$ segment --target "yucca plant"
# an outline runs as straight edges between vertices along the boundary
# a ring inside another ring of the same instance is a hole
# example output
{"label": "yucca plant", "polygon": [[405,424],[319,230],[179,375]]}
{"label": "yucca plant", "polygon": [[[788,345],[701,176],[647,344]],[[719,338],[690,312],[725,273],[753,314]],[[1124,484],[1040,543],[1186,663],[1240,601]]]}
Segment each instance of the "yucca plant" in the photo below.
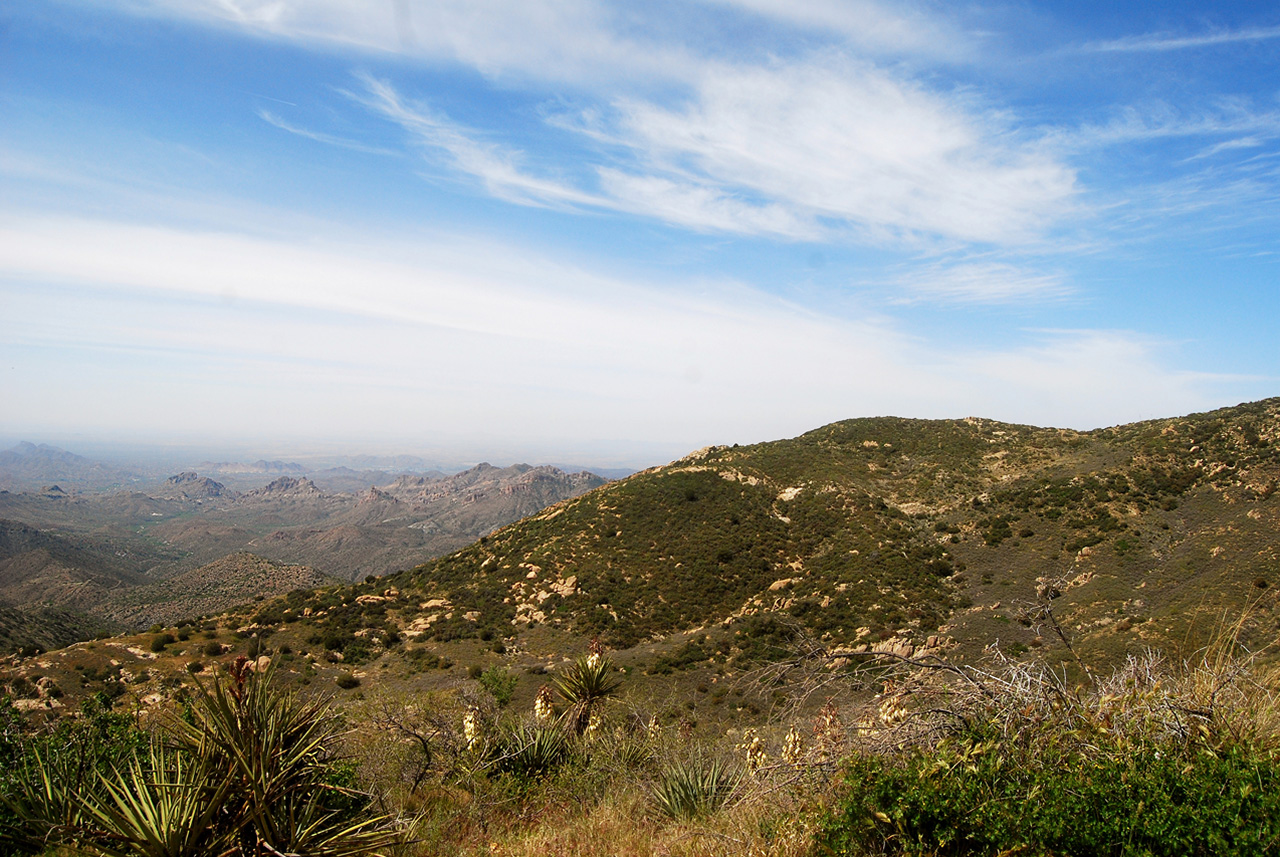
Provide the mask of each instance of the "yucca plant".
{"label": "yucca plant", "polygon": [[211,822],[221,808],[231,782],[213,778],[205,761],[153,741],[146,755],[138,753],[124,770],[116,769],[112,775],[100,775],[102,793],[85,802],[86,817],[94,822],[96,834],[89,850],[114,857],[191,857],[223,851],[225,846]]}
{"label": "yucca plant", "polygon": [[490,763],[495,770],[510,774],[523,781],[529,782],[548,775],[568,759],[571,751],[570,743],[564,731],[554,726],[523,726],[508,733],[492,745]]}
{"label": "yucca plant", "polygon": [[[186,718],[141,746],[129,740],[145,734],[136,728],[115,745],[98,737],[93,723],[72,732],[72,740],[50,740],[25,750],[17,784],[0,790],[0,796],[17,822],[0,831],[0,854],[7,843],[25,851],[68,846],[76,853],[121,857],[262,857],[297,854],[319,857],[371,857],[401,839],[385,820],[364,816],[367,797],[341,784],[332,751],[339,725],[324,703],[307,702],[273,688],[270,676],[254,674],[240,658],[227,681],[217,676],[209,687],[201,685]],[[105,715],[96,726],[115,723]]]}
{"label": "yucca plant", "polygon": [[559,694],[568,706],[563,716],[568,729],[578,736],[585,733],[605,701],[615,696],[621,684],[615,673],[612,662],[594,649],[591,654],[578,660],[562,675],[555,678],[554,683]]}
{"label": "yucca plant", "polygon": [[327,781],[334,760],[330,752],[340,729],[336,718],[321,701],[305,701],[272,688],[270,674],[256,674],[240,658],[232,669],[229,682],[216,677],[209,688],[201,684],[189,721],[180,721],[175,730],[180,745],[206,767],[212,779],[228,783],[227,793],[213,822],[233,840],[236,853],[244,856],[277,853],[304,853],[321,857],[368,854],[395,843],[397,836],[383,824],[386,819],[355,819],[352,812],[339,807],[354,794]]}
{"label": "yucca plant", "polygon": [[89,778],[95,776],[92,770],[86,772],[84,760],[64,747],[31,747],[17,767],[17,777],[10,792],[0,792],[0,798],[16,820],[7,830],[0,831],[0,849],[5,844],[38,849],[51,842],[72,841],[80,829],[85,815],[85,804],[96,783]]}
{"label": "yucca plant", "polygon": [[666,768],[654,791],[654,800],[660,810],[672,818],[686,819],[715,811],[728,802],[738,787],[741,777],[729,764],[718,758],[706,759],[697,758],[673,763]]}

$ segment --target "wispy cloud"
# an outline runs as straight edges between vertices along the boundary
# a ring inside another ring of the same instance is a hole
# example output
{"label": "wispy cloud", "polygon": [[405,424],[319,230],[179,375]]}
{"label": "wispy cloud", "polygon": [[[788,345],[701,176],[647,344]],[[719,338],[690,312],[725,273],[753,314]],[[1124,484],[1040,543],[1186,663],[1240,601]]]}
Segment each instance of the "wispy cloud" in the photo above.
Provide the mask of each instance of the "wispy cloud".
{"label": "wispy cloud", "polygon": [[[6,396],[84,427],[87,413],[154,417],[157,430],[213,426],[258,406],[281,424],[322,426],[327,433],[370,431],[369,414],[388,413],[420,432],[447,425],[454,432],[506,431],[512,437],[582,437],[643,437],[664,441],[754,440],[791,434],[852,414],[873,412],[941,416],[976,413],[1027,422],[1081,426],[1190,410],[1220,401],[1239,379],[1183,373],[1169,368],[1164,346],[1124,331],[1028,332],[1026,344],[979,348],[931,345],[904,334],[891,320],[828,319],[732,282],[710,292],[628,281],[562,265],[519,248],[440,241],[402,246],[367,240],[357,244],[290,242],[224,232],[198,232],[70,218],[21,218],[0,222],[0,273],[6,281],[6,314],[0,321],[0,353],[21,371],[6,374]],[[172,408],[191,371],[201,372],[201,409]],[[98,381],[103,371],[132,378],[128,386]],[[39,377],[47,390],[18,385],[25,376]]]}
{"label": "wispy cloud", "polygon": [[946,265],[936,264],[925,266],[897,279],[893,284],[907,293],[898,300],[907,303],[927,301],[931,302],[977,304],[1003,304],[1063,297],[1072,291],[1062,274],[1030,271],[1008,264],[996,262],[975,262]]}
{"label": "wispy cloud", "polygon": [[870,56],[922,56],[932,59],[954,60],[973,58],[979,41],[934,9],[927,9],[913,2],[884,3],[877,0],[809,0],[799,3],[782,0],[705,0],[711,4],[734,8],[756,14],[794,27],[835,37]]}
{"label": "wispy cloud", "polygon": [[1083,45],[1081,50],[1088,52],[1151,52],[1172,51],[1275,39],[1280,37],[1280,26],[1217,31],[1196,35],[1178,35],[1170,33],[1157,33],[1138,35]]}
{"label": "wispy cloud", "polygon": [[1196,108],[1179,108],[1164,102],[1155,102],[1140,106],[1125,106],[1104,122],[1086,124],[1076,129],[1063,129],[1048,138],[1054,147],[1069,150],[1155,140],[1198,137],[1244,136],[1267,139],[1280,136],[1280,112],[1239,98],[1220,98],[1212,103]]}
{"label": "wispy cloud", "polygon": [[424,105],[404,98],[389,82],[364,77],[366,92],[355,97],[381,115],[402,125],[420,143],[447,155],[453,168],[481,180],[493,196],[528,204],[569,203],[629,212],[696,229],[797,239],[931,236],[997,244],[1017,244],[1036,239],[1073,208],[1074,172],[1003,126],[999,117],[976,113],[865,63],[827,57],[815,61],[762,68],[709,65],[689,100],[673,107],[636,98],[616,100],[610,110],[577,127],[557,116],[558,127],[579,131],[584,138],[605,139],[624,154],[594,165],[598,188],[534,176],[522,166],[520,152],[485,141]]}
{"label": "wispy cloud", "polygon": [[321,143],[370,154],[387,155],[395,155],[400,154],[389,149],[373,146],[336,136],[301,128],[264,109],[259,109],[258,116],[264,121],[284,131]]}
{"label": "wispy cloud", "polygon": [[576,189],[565,183],[532,175],[522,165],[522,153],[516,149],[478,139],[479,134],[461,126],[422,103],[406,100],[389,82],[364,75],[358,75],[365,87],[364,93],[347,93],[353,98],[386,119],[396,123],[410,133],[414,144],[445,156],[450,166],[464,174],[480,180],[491,195],[510,202],[535,205],[560,204],[613,207],[607,198]]}
{"label": "wispy cloud", "polygon": [[769,200],[787,208],[804,221],[833,223],[838,229],[940,236],[945,238],[1001,244],[1033,240],[1071,210],[1075,187],[1074,171],[1007,127],[1002,117],[977,110],[875,66],[836,55],[824,55],[801,62],[748,67],[712,66],[697,82],[696,95],[683,104],[668,106],[640,100],[619,101],[618,130],[646,166],[678,175],[682,169],[710,185]]}
{"label": "wispy cloud", "polygon": [[516,0],[479,4],[465,0],[406,1],[372,9],[338,0],[119,0],[156,14],[219,22],[253,32],[312,44],[345,45],[461,64],[496,79],[572,91],[604,125],[589,130],[613,137],[615,148],[587,153],[586,169],[560,173],[527,159],[499,128],[464,128],[421,100],[404,96],[387,81],[365,81],[364,104],[403,126],[451,168],[476,179],[493,196],[520,204],[585,206],[639,214],[686,228],[789,239],[932,240],[1017,244],[1040,240],[1073,210],[1077,193],[1075,173],[1008,112],[980,105],[971,95],[929,85],[898,66],[878,65],[871,59],[907,55],[940,57],[977,42],[925,4],[822,0],[797,6],[770,0],[710,0],[672,12],[682,19],[722,14],[727,6],[744,19],[778,23],[823,37],[799,41],[780,54],[771,49],[737,51],[693,41],[679,27],[596,0]]}

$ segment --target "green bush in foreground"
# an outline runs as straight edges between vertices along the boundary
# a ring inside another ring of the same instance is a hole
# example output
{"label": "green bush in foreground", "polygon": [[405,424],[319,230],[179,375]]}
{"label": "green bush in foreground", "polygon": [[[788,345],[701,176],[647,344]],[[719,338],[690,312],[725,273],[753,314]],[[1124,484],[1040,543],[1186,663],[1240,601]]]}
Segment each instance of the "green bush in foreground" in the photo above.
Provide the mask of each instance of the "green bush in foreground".
{"label": "green bush in foreground", "polygon": [[1216,750],[1208,746],[1149,746],[1119,754],[1091,758],[1082,753],[1046,751],[1030,762],[991,742],[971,736],[925,751],[919,749],[897,764],[878,756],[854,760],[845,776],[849,791],[840,813],[828,820],[824,844],[841,854],[969,855],[1011,853],[1028,855],[1280,855],[1280,760],[1262,749],[1241,744]]}
{"label": "green bush in foreground", "polygon": [[880,745],[848,761],[842,798],[823,826],[819,842],[836,854],[977,855],[1152,857],[1195,855],[1280,855],[1280,707],[1275,670],[1258,670],[1250,657],[1239,657],[1230,638],[1195,664],[1171,665],[1155,654],[1133,660],[1090,692],[1067,686],[1063,676],[1041,668],[1010,663],[1003,671],[969,671],[966,686],[949,686],[944,696],[922,684],[911,694],[898,693],[884,709],[894,712],[894,725],[882,728]]}

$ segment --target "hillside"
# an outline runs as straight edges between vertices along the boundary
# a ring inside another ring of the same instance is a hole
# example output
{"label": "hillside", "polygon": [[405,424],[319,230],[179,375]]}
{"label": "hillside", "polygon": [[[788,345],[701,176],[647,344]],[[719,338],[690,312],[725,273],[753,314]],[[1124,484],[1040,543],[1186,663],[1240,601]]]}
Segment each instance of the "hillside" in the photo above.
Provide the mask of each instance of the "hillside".
{"label": "hillside", "polygon": [[[447,556],[383,578],[307,591],[301,587],[198,624],[206,638],[238,652],[264,637],[303,678],[377,675],[391,686],[406,680],[420,691],[457,682],[456,670],[515,669],[517,699],[528,705],[546,673],[598,637],[648,694],[707,692],[695,710],[731,717],[755,716],[773,702],[759,687],[728,708],[730,680],[796,652],[797,641],[833,670],[871,651],[965,663],[987,658],[1034,659],[1079,675],[1080,666],[1102,670],[1149,649],[1188,654],[1243,615],[1242,644],[1258,649],[1275,641],[1280,571],[1280,399],[1203,414],[1086,432],[1018,426],[977,419],[934,421],[879,418],[838,422],[789,440],[703,450],[547,508]],[[178,645],[158,661],[142,657],[147,641],[124,639],[109,647],[120,675],[144,665],[153,679],[201,658],[203,642]],[[112,617],[177,625],[181,611],[211,612],[214,603],[183,602],[172,612],[129,615],[127,599],[114,602]],[[52,653],[33,668],[66,683],[70,668]],[[70,663],[85,663],[86,649],[67,650]],[[196,589],[185,578],[170,594]]]}
{"label": "hillside", "polygon": [[[733,794],[758,801],[730,838],[776,846],[772,825],[843,812],[825,828],[829,834],[943,835],[981,810],[1056,807],[1036,794],[1091,794],[1155,770],[1156,794],[1181,801],[1193,784],[1216,800],[1229,774],[1243,803],[1275,793],[1248,752],[1273,765],[1280,544],[1280,399],[1087,433],[967,420],[860,419],[836,423],[789,440],[705,450],[549,507],[447,556],[385,578],[309,590],[311,571],[243,554],[155,586],[140,614],[112,614],[161,627],[0,662],[0,682],[30,722],[51,722],[93,700],[114,699],[139,722],[170,722],[164,713],[239,659],[310,699],[331,698],[351,727],[344,739],[367,784],[401,808],[444,807],[439,825],[448,853],[491,853],[505,823],[513,853],[546,853],[571,824],[605,818],[595,853],[617,853],[614,818],[632,835],[654,828],[656,800],[670,774],[714,758],[730,765]],[[593,636],[612,648],[599,663],[603,729],[572,734],[572,688]],[[286,503],[309,503],[324,492],[288,476],[267,491]],[[537,724],[535,702],[559,687],[559,725]],[[1145,791],[1107,817],[1129,820],[1151,805]],[[501,760],[548,751],[509,780]],[[369,492],[368,504],[390,503],[418,485]],[[936,790],[939,823],[915,800]],[[1232,757],[1250,760],[1237,776],[1217,764]],[[267,579],[280,597],[249,600]],[[1245,832],[1275,813],[1253,808]],[[994,785],[1027,787],[993,802]],[[842,769],[857,771],[833,794],[833,778]],[[219,601],[242,605],[205,619]],[[972,822],[982,835],[1012,827]]]}
{"label": "hillside", "polygon": [[333,585],[336,581],[307,566],[282,564],[245,553],[237,553],[163,581],[133,588],[117,594],[101,603],[95,612],[116,624],[128,627],[146,627],[154,624],[173,625],[189,618],[220,613],[244,604],[286,594],[292,591]]}
{"label": "hillside", "polygon": [[[778,630],[777,620],[801,627],[833,648],[878,644],[907,651],[952,639],[971,654],[996,641],[1013,653],[1055,642],[1046,606],[1081,647],[1107,659],[1151,645],[1178,645],[1251,602],[1258,632],[1274,632],[1275,583],[1280,582],[1280,500],[1280,399],[1203,414],[1086,432],[1018,426],[978,419],[931,421],[885,418],[846,420],[785,441],[705,449],[548,509],[448,556],[352,592],[371,595],[393,586],[401,596],[364,611],[426,640],[509,636],[527,627],[547,626],[624,648],[677,631],[712,630],[707,653],[751,649],[747,641]],[[335,609],[344,596],[331,594],[313,599],[314,607]]]}

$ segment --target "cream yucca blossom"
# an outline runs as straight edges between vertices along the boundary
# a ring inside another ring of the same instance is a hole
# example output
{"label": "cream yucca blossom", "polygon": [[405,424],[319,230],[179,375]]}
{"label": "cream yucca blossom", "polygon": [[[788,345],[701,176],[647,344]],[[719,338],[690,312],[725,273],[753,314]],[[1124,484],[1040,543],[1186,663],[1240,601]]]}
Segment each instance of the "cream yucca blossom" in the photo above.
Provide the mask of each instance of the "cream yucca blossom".
{"label": "cream yucca blossom", "polygon": [[880,702],[877,713],[879,721],[887,726],[896,724],[906,719],[908,713],[903,701],[903,697],[896,694],[885,698]]}
{"label": "cream yucca blossom", "polygon": [[782,758],[788,764],[797,768],[801,763],[804,751],[803,742],[799,729],[793,724],[786,735],[783,743]]}
{"label": "cream yucca blossom", "polygon": [[473,707],[468,709],[463,718],[463,732],[467,749],[473,749],[478,742],[480,737],[480,729],[479,710]]}
{"label": "cream yucca blossom", "polygon": [[591,641],[587,658],[587,664],[590,668],[594,669],[598,668],[605,649],[597,637]]}
{"label": "cream yucca blossom", "polygon": [[601,713],[597,709],[593,709],[589,715],[587,726],[584,734],[589,737],[594,736],[599,730],[602,724],[603,720]]}
{"label": "cream yucca blossom", "polygon": [[535,698],[533,708],[535,719],[540,723],[546,724],[553,720],[554,716],[552,692],[548,686],[543,685]]}
{"label": "cream yucca blossom", "polygon": [[745,754],[747,767],[750,772],[754,773],[767,763],[768,757],[763,741],[754,729],[747,729],[743,733],[741,742],[737,745],[737,749]]}

